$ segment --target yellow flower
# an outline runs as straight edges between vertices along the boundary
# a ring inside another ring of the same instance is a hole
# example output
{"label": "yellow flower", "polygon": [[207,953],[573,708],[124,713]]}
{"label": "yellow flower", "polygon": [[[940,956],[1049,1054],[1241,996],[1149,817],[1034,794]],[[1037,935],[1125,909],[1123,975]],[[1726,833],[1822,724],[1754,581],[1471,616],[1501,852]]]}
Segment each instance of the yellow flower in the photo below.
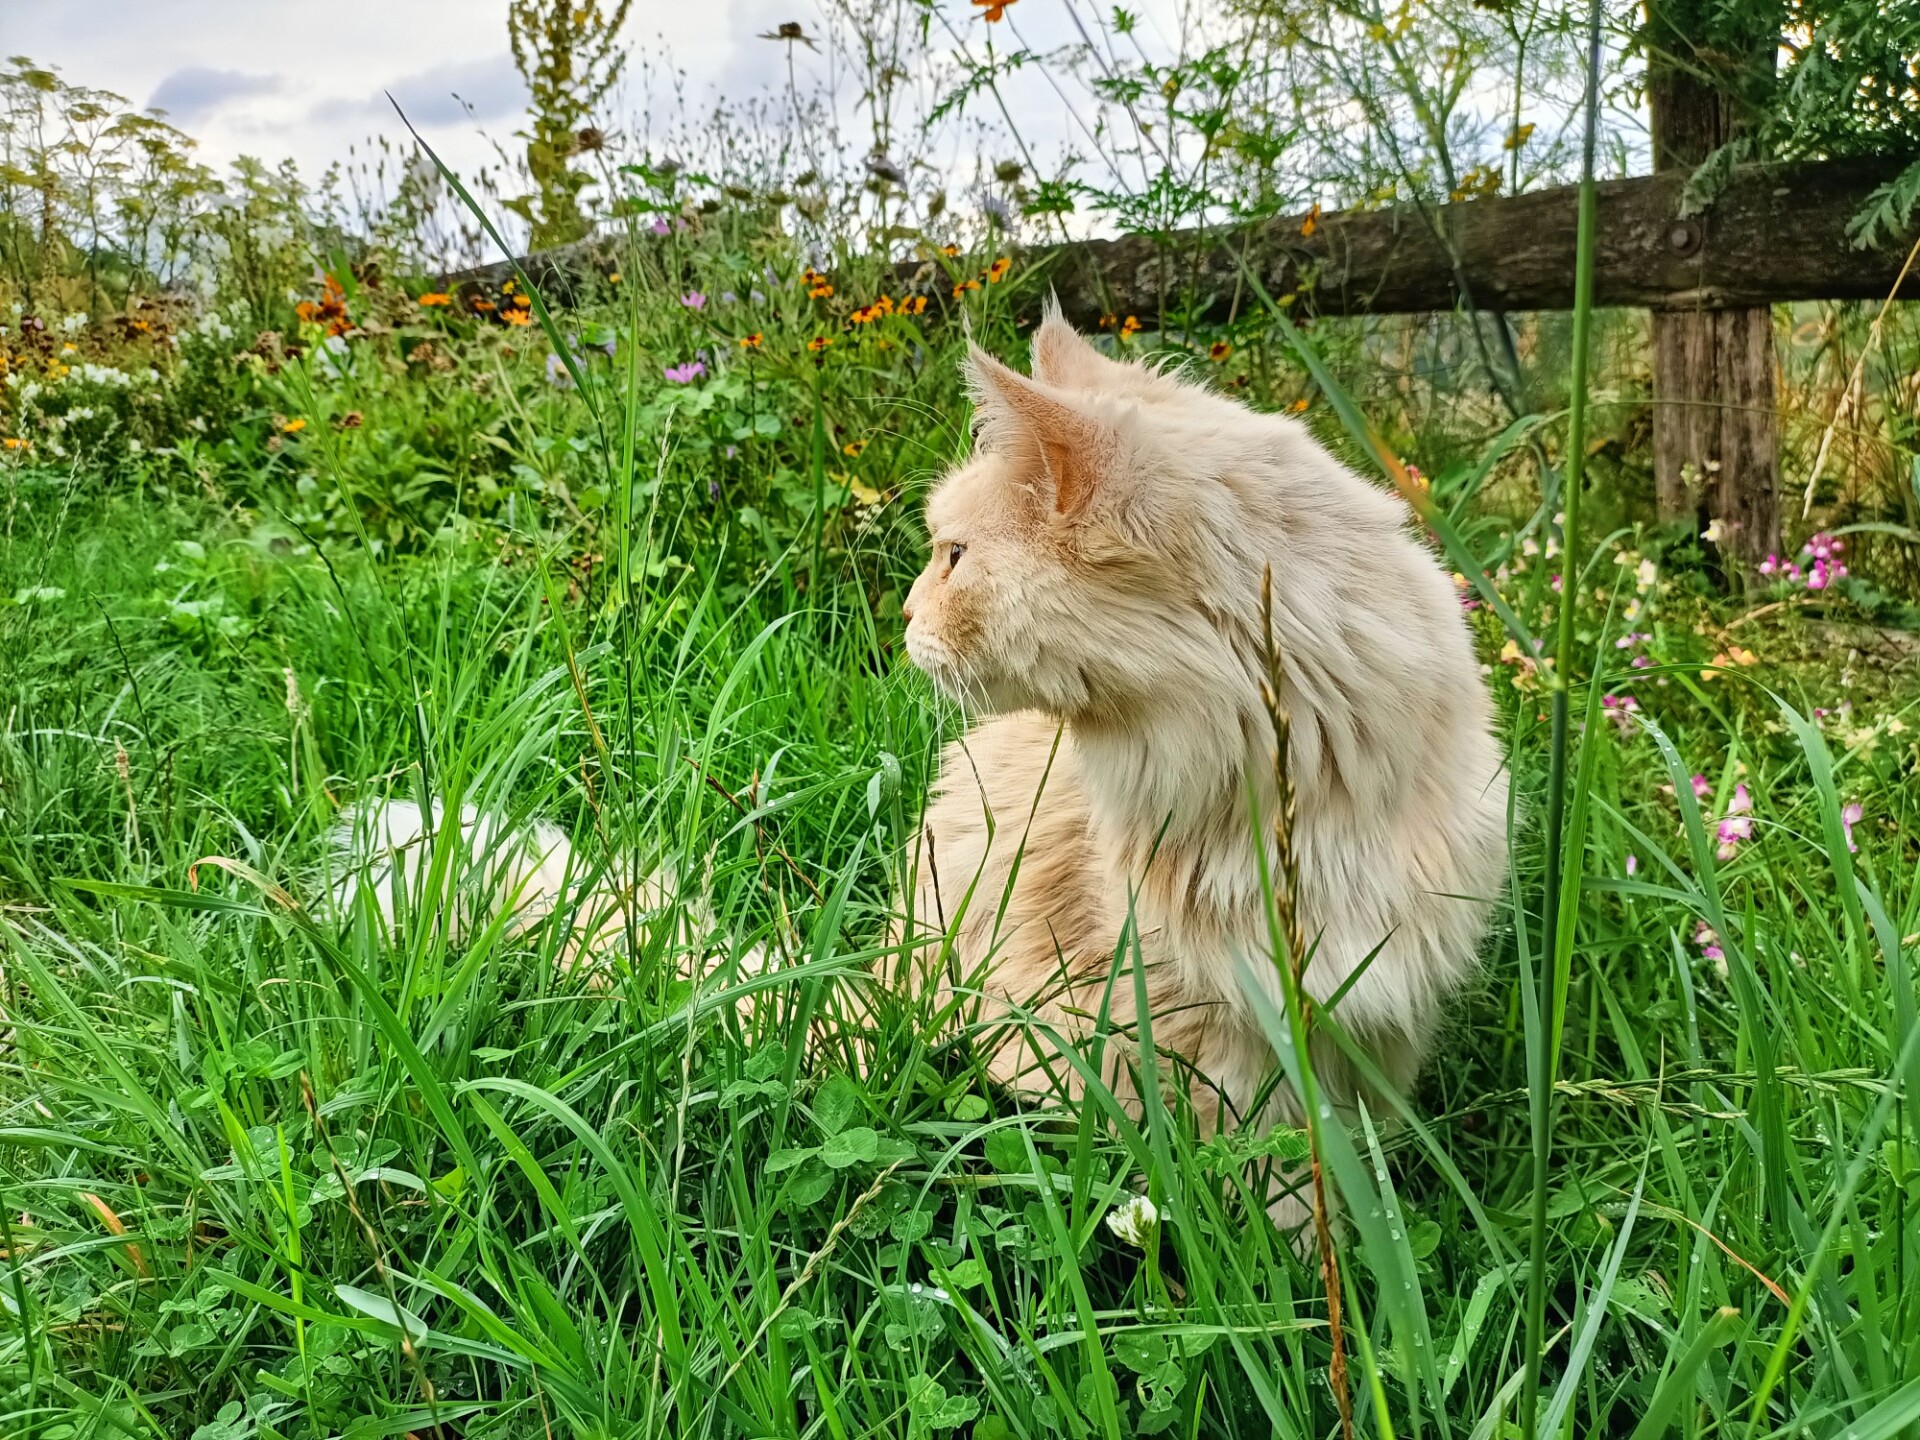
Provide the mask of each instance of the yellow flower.
{"label": "yellow flower", "polygon": [[283,421],[279,427],[284,434],[296,434],[303,430],[308,424],[306,419],[297,417]]}
{"label": "yellow flower", "polygon": [[619,284],[622,280],[622,276],[620,272],[612,272],[607,278],[610,284]]}
{"label": "yellow flower", "polygon": [[445,307],[450,305],[452,297],[448,293],[440,292],[426,292],[418,297],[418,304],[424,308]]}
{"label": "yellow flower", "polygon": [[989,283],[999,283],[1011,269],[1011,259],[1004,256],[996,259],[985,273]]}
{"label": "yellow flower", "polygon": [[862,453],[866,447],[868,442],[864,440],[855,440],[843,445],[843,453],[850,457],[856,457]]}
{"label": "yellow flower", "polygon": [[812,338],[807,345],[809,351],[818,354],[831,346],[833,342],[832,338],[824,335]]}
{"label": "yellow flower", "polygon": [[903,301],[900,308],[901,313],[919,315],[925,312],[927,305],[927,298],[924,294],[912,297],[909,301]]}
{"label": "yellow flower", "polygon": [[1289,407],[1290,411],[1297,413],[1303,413],[1309,406],[1309,401],[1307,397],[1300,397],[1291,403]]}
{"label": "yellow flower", "polygon": [[1210,360],[1216,363],[1224,362],[1231,355],[1232,347],[1227,341],[1215,341],[1210,345],[1208,353]]}
{"label": "yellow flower", "polygon": [[517,326],[527,326],[531,324],[532,318],[529,312],[522,308],[511,308],[501,312],[501,318],[510,325]]}
{"label": "yellow flower", "polygon": [[811,286],[808,293],[811,298],[820,299],[829,298],[835,293],[833,285],[823,280]]}
{"label": "yellow flower", "polygon": [[966,291],[976,291],[980,289],[980,282],[974,278],[957,283],[953,286],[952,295],[954,299],[959,299]]}
{"label": "yellow flower", "polygon": [[6,437],[0,444],[10,451],[21,451],[31,448],[31,442],[22,437]]}
{"label": "yellow flower", "polygon": [[764,337],[759,331],[754,333],[741,337],[738,342],[741,348],[749,350],[762,348]]}
{"label": "yellow flower", "polygon": [[1141,326],[1136,316],[1128,314],[1121,326],[1119,336],[1122,341],[1130,340],[1140,331]]}

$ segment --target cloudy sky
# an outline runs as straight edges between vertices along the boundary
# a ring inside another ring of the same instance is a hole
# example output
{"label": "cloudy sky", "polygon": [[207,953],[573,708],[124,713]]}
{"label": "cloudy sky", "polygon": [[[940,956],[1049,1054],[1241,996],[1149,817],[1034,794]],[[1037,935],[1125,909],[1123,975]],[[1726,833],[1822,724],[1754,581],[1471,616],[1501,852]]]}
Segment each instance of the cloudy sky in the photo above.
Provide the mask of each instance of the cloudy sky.
{"label": "cloudy sky", "polygon": [[[525,97],[505,41],[505,0],[0,0],[0,52],[56,66],[68,82],[102,87],[167,111],[175,124],[199,140],[203,158],[219,166],[244,153],[274,160],[289,155],[311,176],[371,133],[403,134],[383,93],[391,91],[431,143],[463,170],[487,159],[491,140],[510,144]],[[644,58],[685,72],[685,101],[696,107],[713,95],[739,96],[785,88],[786,47],[758,37],[782,21],[797,19],[818,30],[817,0],[634,0],[626,36]],[[1028,42],[1052,45],[1070,36],[1063,0],[1039,0],[1018,15]],[[977,14],[956,0],[946,7],[964,33],[980,34]],[[802,88],[825,60],[797,49]],[[1052,116],[1034,116],[1044,129],[1058,124]]]}
{"label": "cloudy sky", "polygon": [[[391,91],[430,140],[463,165],[478,162],[487,150],[475,130],[508,140],[525,97],[505,42],[504,0],[0,0],[0,48],[59,68],[69,82],[111,88],[136,103],[164,108],[176,124],[199,139],[204,157],[219,165],[244,152],[268,158],[291,156],[310,172],[343,157],[350,141],[398,128],[382,92]],[[720,83],[733,69],[751,70],[773,46],[752,37],[767,11],[782,8],[768,0],[701,0],[697,5],[636,0],[628,31],[635,43],[666,51],[697,80]]]}

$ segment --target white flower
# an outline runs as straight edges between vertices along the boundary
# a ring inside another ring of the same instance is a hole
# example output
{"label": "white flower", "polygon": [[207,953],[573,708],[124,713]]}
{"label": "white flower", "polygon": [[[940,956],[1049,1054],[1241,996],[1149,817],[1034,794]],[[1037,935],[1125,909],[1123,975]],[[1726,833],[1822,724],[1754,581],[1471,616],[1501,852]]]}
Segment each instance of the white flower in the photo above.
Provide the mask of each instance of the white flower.
{"label": "white flower", "polygon": [[1140,1194],[1115,1208],[1106,1218],[1107,1227],[1122,1242],[1144,1251],[1154,1238],[1159,1221],[1158,1209],[1148,1197]]}
{"label": "white flower", "polygon": [[89,318],[83,313],[75,313],[63,317],[60,323],[61,332],[71,335],[77,333],[85,329]]}
{"label": "white flower", "polygon": [[1642,558],[1636,568],[1636,577],[1639,587],[1644,590],[1652,588],[1656,581],[1658,574],[1658,568],[1655,562],[1649,558]]}
{"label": "white flower", "polygon": [[1729,537],[1729,531],[1724,522],[1718,518],[1712,518],[1701,536],[1711,544],[1720,545],[1725,543]]}

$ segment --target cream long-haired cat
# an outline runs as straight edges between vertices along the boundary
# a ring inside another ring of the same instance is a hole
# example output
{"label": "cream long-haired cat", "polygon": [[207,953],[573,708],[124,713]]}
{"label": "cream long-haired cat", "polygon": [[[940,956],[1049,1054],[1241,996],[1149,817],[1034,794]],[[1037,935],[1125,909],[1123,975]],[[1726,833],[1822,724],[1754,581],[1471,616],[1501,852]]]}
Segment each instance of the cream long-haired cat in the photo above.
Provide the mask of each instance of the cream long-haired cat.
{"label": "cream long-haired cat", "polygon": [[[1289,1115],[1288,1095],[1250,1114],[1276,1061],[1241,980],[1250,974],[1280,1004],[1248,794],[1270,818],[1278,805],[1263,697],[1262,577],[1272,573],[1272,617],[1290,728],[1300,919],[1311,952],[1303,988],[1324,1003],[1364,965],[1336,1012],[1396,1086],[1412,1081],[1448,996],[1470,972],[1505,865],[1506,781],[1490,731],[1491,710],[1452,584],[1413,532],[1405,505],[1343,468],[1293,420],[1260,413],[1174,376],[1106,359],[1054,314],[1035,333],[1032,380],[973,351],[978,452],[939,485],[927,509],[933,558],[907,600],[907,652],[948,696],[994,714],[948,748],[926,819],[909,952],[896,982],[977,988],[1002,1012],[1029,1011],[1041,1026],[986,1026],[994,1075],[1017,1089],[1079,1088],[1052,1042],[1084,1039],[1103,1012],[1119,1040],[1107,1078],[1130,1100],[1125,1049],[1137,1019],[1131,974],[1115,975],[1115,956],[1132,919],[1157,1049],[1183,1060],[1207,1125]],[[567,902],[578,918],[560,953],[564,963],[616,944],[623,905],[660,903],[657,881],[631,900],[582,878],[563,837],[549,825],[510,835],[488,816],[463,813],[457,835],[483,861],[481,884],[521,929]],[[418,881],[428,823],[416,806],[391,801],[342,820],[340,850],[364,865],[388,921],[394,881]],[[1345,1065],[1316,1048],[1316,1070],[1337,1101],[1356,1089]],[[358,883],[350,867],[331,897],[343,911]]]}
{"label": "cream long-haired cat", "polygon": [[[1412,1080],[1434,1033],[1444,1001],[1473,967],[1504,874],[1507,784],[1490,730],[1491,709],[1452,582],[1413,533],[1402,501],[1360,479],[1327,454],[1298,422],[1261,413],[1164,372],[1113,362],[1051,313],[1034,336],[1030,380],[975,349],[968,366],[976,404],[977,453],[939,485],[926,512],[933,548],[907,602],[907,649],[945,694],[993,715],[945,751],[917,884],[916,919],[952,933],[952,956],[914,973],[970,977],[999,1004],[1030,1008],[1060,1036],[1084,1036],[1104,1007],[1116,1034],[1130,1034],[1136,1006],[1130,973],[1112,980],[1116,948],[1131,918],[1145,971],[1145,993],[1157,1050],[1180,1056],[1203,1121],[1254,1120],[1290,1112],[1284,1094],[1267,1117],[1247,1113],[1277,1063],[1240,978],[1264,985],[1281,1002],[1249,806],[1250,784],[1263,815],[1277,814],[1270,718],[1263,706],[1262,581],[1270,571],[1275,645],[1290,717],[1299,909],[1310,954],[1303,985],[1323,1003],[1366,964],[1336,1015],[1397,1086]],[[1002,1082],[1029,1088],[1072,1072],[1030,1030],[999,1045],[991,1065]],[[1337,1099],[1352,1095],[1352,1076],[1316,1045],[1317,1070]]]}

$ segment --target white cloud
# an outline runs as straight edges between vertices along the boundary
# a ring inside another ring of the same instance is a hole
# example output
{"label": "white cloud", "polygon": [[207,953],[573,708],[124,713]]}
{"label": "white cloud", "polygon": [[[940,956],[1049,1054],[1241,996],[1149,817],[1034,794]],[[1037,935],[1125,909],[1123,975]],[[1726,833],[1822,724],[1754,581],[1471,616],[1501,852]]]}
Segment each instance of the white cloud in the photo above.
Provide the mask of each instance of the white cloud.
{"label": "white cloud", "polygon": [[282,87],[283,79],[278,75],[260,75],[200,66],[191,66],[172,72],[160,82],[147,102],[149,108],[162,111],[177,124],[185,124],[201,118],[235,99],[274,93]]}

